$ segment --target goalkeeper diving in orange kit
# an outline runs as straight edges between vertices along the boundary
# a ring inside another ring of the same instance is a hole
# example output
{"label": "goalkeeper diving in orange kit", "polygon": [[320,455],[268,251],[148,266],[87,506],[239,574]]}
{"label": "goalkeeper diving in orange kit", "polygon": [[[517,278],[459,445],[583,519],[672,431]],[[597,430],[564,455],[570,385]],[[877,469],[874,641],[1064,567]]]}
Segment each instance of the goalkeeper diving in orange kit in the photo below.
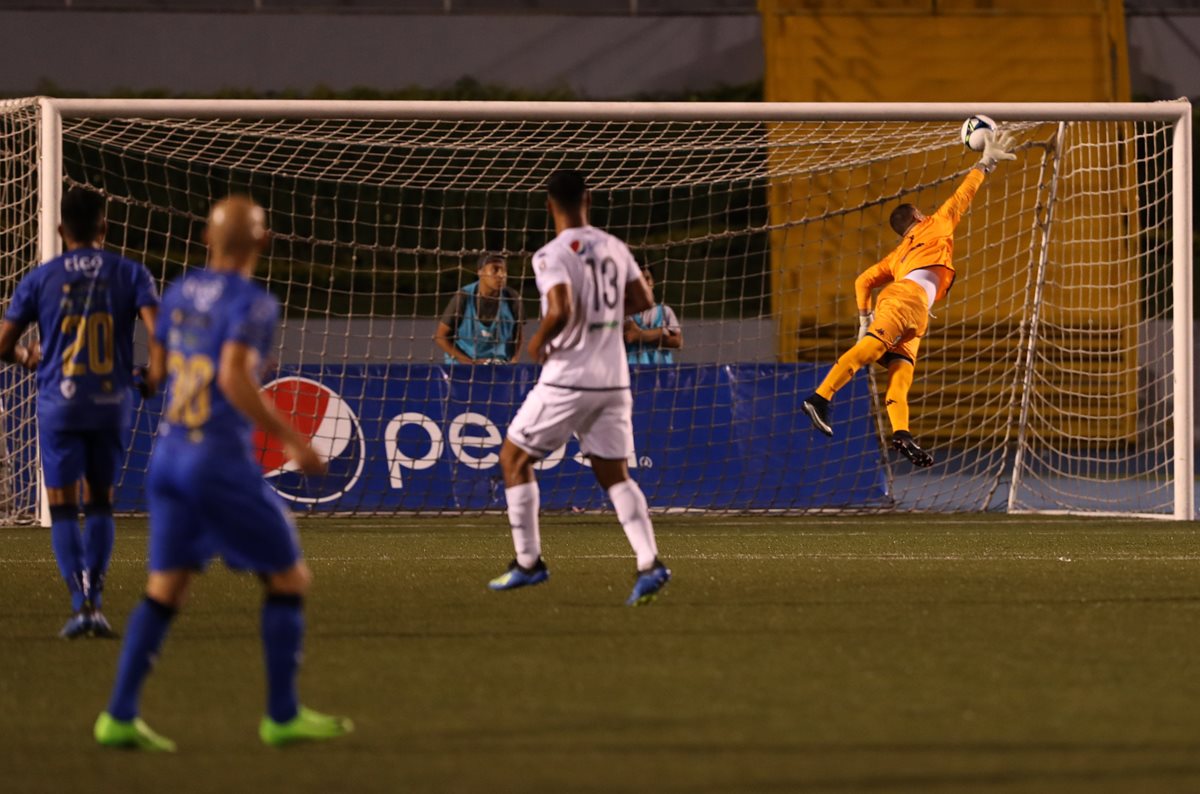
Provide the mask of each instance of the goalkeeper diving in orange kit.
{"label": "goalkeeper diving in orange kit", "polygon": [[[877,361],[889,370],[885,403],[892,429],[891,445],[918,467],[932,466],[933,457],[916,443],[909,429],[908,393],[912,383],[920,340],[927,330],[929,313],[934,302],[945,297],[954,281],[953,234],[958,223],[984,179],[1000,160],[1014,160],[1015,140],[1005,132],[987,137],[980,162],[969,172],[954,194],[930,217],[911,204],[901,204],[890,215],[890,226],[902,238],[900,244],[880,262],[862,272],[854,282],[859,318],[858,342],[838,360],[815,392],[803,401],[802,407],[816,429],[828,436],[833,436],[829,405],[835,393],[849,382],[859,368]],[[882,285],[882,289],[871,312],[871,291]]]}

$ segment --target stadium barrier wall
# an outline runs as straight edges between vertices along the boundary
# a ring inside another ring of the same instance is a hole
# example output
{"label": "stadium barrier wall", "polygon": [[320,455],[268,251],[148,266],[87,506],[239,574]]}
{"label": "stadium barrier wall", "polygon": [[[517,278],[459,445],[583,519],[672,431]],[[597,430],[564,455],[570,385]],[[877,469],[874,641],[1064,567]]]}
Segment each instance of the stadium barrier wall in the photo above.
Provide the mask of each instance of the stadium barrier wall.
{"label": "stadium barrier wall", "polygon": [[[294,509],[328,511],[427,511],[503,509],[505,504],[498,454],[507,425],[537,378],[537,366],[354,365],[283,367],[265,389],[331,460],[329,476],[308,482],[287,469],[276,448],[261,455],[267,480]],[[635,450],[631,471],[656,509],[805,509],[881,505],[888,495],[864,377],[859,375],[834,404],[834,421],[845,430],[832,440],[813,432],[798,405],[822,375],[819,365],[652,365],[632,367]],[[609,507],[573,440],[539,464],[543,507],[552,510],[595,510]],[[144,480],[153,434],[161,409],[161,397],[145,403],[136,415],[137,430],[115,501],[118,511],[145,512]]]}

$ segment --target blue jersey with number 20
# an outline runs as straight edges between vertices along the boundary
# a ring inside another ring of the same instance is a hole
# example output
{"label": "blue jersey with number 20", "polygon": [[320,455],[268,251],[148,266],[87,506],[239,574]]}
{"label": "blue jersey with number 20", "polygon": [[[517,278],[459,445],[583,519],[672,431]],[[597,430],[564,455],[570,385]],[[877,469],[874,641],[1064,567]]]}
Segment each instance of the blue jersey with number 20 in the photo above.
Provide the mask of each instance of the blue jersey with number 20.
{"label": "blue jersey with number 20", "polygon": [[168,382],[166,404],[159,434],[165,440],[186,440],[191,443],[236,442],[249,452],[252,427],[250,421],[227,400],[215,383],[223,345],[231,341],[247,345],[265,358],[271,345],[279,315],[278,302],[269,292],[238,274],[203,270],[189,273],[172,284],[165,292],[155,336],[166,349]]}
{"label": "blue jersey with number 20", "polygon": [[150,510],[149,566],[153,572],[202,568],[214,554],[222,556],[231,567],[267,574],[288,570],[301,557],[297,533],[278,496],[263,479],[261,469],[251,452],[250,421],[229,403],[215,382],[223,347],[228,341],[243,344],[266,356],[278,321],[279,303],[266,290],[239,275],[205,270],[189,273],[166,289],[156,331],[157,340],[166,347],[169,377],[166,404],[148,474],[147,488]]}
{"label": "blue jersey with number 20", "polygon": [[17,287],[5,319],[21,326],[37,323],[43,355],[37,370],[37,401],[39,422],[64,430],[98,429],[118,426],[128,421],[129,390],[132,382],[134,326],[139,309],[157,305],[158,301],[153,279],[144,265],[102,249],[78,249],[46,262],[25,276]]}

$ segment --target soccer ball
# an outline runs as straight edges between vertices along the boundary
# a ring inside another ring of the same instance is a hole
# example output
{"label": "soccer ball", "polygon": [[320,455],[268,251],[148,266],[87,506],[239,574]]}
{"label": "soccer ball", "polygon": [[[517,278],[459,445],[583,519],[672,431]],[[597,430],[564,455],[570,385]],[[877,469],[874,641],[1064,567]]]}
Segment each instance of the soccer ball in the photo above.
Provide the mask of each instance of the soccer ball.
{"label": "soccer ball", "polygon": [[997,128],[996,122],[986,115],[974,115],[967,119],[963,124],[961,131],[961,139],[966,147],[975,151],[982,151],[985,147],[985,130],[994,132]]}

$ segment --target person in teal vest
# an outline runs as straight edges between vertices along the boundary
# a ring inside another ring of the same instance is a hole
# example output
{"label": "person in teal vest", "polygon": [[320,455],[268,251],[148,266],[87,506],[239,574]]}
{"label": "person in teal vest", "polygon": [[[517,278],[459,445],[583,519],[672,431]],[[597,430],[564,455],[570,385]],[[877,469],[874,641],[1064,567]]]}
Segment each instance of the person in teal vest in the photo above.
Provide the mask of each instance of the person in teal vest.
{"label": "person in teal vest", "polygon": [[[625,323],[624,336],[629,364],[674,364],[673,351],[682,348],[683,342],[682,330],[677,317],[669,306],[661,303],[628,318]],[[643,268],[643,276],[652,290],[655,282],[649,268]]]}
{"label": "person in teal vest", "polygon": [[520,297],[516,291],[507,286],[507,267],[505,257],[496,254],[484,253],[477,264],[478,280],[461,288],[447,306],[438,325],[435,341],[444,354],[446,364],[515,363],[520,355],[523,316]]}

